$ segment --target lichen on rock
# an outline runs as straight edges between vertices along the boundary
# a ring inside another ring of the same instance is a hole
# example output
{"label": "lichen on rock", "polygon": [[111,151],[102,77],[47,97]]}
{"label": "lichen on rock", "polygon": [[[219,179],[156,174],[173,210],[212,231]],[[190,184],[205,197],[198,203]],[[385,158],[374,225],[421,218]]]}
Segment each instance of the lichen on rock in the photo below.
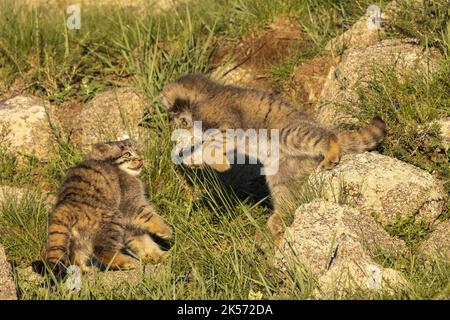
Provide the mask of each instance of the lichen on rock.
{"label": "lichen on rock", "polygon": [[340,163],[333,169],[329,171],[321,171],[310,177],[322,182],[323,188],[322,193],[324,198],[330,201],[337,201],[344,198],[346,203],[368,215],[375,215],[380,223],[384,226],[392,225],[400,218],[413,217],[418,221],[424,221],[427,225],[432,225],[442,212],[447,196],[440,181],[427,172],[412,165],[390,157],[373,152],[364,152],[366,153],[347,155],[343,156]]}
{"label": "lichen on rock", "polygon": [[291,226],[286,229],[285,237],[276,252],[275,261],[276,266],[286,272],[293,271],[290,269],[300,266],[309,268],[317,280],[316,297],[321,298],[350,294],[356,290],[389,290],[406,282],[399,272],[379,265],[371,258],[381,250],[388,251],[395,255],[400,256],[406,253],[406,247],[403,241],[389,236],[385,230],[370,217],[351,207],[317,199],[298,208]]}

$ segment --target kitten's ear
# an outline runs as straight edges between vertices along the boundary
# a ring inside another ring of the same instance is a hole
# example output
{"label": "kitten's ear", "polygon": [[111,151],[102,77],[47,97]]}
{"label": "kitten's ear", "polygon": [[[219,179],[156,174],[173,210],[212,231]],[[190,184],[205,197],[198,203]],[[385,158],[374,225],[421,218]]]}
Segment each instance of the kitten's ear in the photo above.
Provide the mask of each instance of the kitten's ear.
{"label": "kitten's ear", "polygon": [[139,145],[137,141],[131,138],[128,138],[126,141],[128,145],[132,147],[139,148]]}
{"label": "kitten's ear", "polygon": [[192,100],[192,93],[177,82],[175,82],[166,85],[161,91],[160,96],[163,106],[166,111],[173,112],[180,111],[186,109],[190,104],[190,100]]}
{"label": "kitten's ear", "polygon": [[175,93],[173,88],[173,84],[169,84],[165,86],[164,86],[161,92],[160,93],[160,98],[165,111],[169,111],[173,106],[174,99]]}
{"label": "kitten's ear", "polygon": [[111,150],[111,145],[110,145],[106,143],[98,143],[94,145],[93,145],[91,150],[88,156],[89,159],[98,160],[103,160],[107,158]]}
{"label": "kitten's ear", "polygon": [[137,150],[135,151],[140,151],[141,149],[139,143],[135,140],[131,138],[127,138],[129,139],[123,140],[121,142],[123,147],[127,147]]}

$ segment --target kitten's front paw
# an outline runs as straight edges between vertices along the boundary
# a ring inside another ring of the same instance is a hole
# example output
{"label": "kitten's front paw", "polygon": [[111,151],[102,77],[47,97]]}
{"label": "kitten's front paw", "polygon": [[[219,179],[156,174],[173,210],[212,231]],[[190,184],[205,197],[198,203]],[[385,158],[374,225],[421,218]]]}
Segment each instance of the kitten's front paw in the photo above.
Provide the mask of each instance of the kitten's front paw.
{"label": "kitten's front paw", "polygon": [[331,170],[332,169],[338,165],[340,161],[340,157],[337,155],[331,157],[330,156],[326,156],[324,160],[319,164],[319,168],[327,170]]}
{"label": "kitten's front paw", "polygon": [[162,250],[158,244],[154,242],[154,241],[150,236],[146,235],[140,235],[142,236],[137,236],[130,240],[128,244],[127,243],[128,248],[132,251],[134,256],[140,260],[145,264],[150,263],[155,264],[161,261],[167,251]]}
{"label": "kitten's front paw", "polygon": [[320,163],[319,168],[327,170],[330,170],[334,168],[339,162],[340,161],[335,162],[329,161],[322,161],[324,162]]}
{"label": "kitten's front paw", "polygon": [[154,233],[158,236],[164,239],[171,239],[173,236],[173,232],[172,228],[167,225],[163,225],[165,226],[162,226],[160,231],[158,233]]}
{"label": "kitten's front paw", "polygon": [[173,234],[172,228],[168,225],[166,223],[162,217],[156,214],[154,214],[150,221],[149,228],[148,228],[151,233],[155,234],[155,235],[164,239],[168,239],[172,238]]}

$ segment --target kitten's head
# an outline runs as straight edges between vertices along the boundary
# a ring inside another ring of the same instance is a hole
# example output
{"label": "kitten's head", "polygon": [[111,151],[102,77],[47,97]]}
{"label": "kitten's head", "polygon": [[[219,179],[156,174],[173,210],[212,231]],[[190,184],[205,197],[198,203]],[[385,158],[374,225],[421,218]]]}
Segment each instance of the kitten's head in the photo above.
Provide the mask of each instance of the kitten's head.
{"label": "kitten's head", "polygon": [[120,169],[133,176],[139,175],[143,166],[143,159],[140,155],[140,151],[136,142],[130,138],[125,140],[108,142],[96,143],[87,158],[100,161],[106,161],[116,166]]}
{"label": "kitten's head", "polygon": [[164,107],[168,113],[170,123],[177,128],[189,128],[193,127],[193,116],[192,111],[200,100],[201,101],[216,90],[218,85],[214,81],[203,75],[197,74],[188,74],[171,83],[165,85],[162,90],[160,96]]}
{"label": "kitten's head", "polygon": [[168,111],[169,123],[175,128],[185,128],[183,129],[191,128],[195,125],[194,124],[192,113],[189,108],[175,108],[177,107],[173,108]]}
{"label": "kitten's head", "polygon": [[[182,96],[181,97],[177,96],[178,92],[171,92],[172,96],[165,92],[169,91],[165,88],[162,94],[162,101],[165,108],[168,114],[168,118],[170,125],[176,128],[188,128],[193,126],[193,120],[191,104],[194,102]],[[165,86],[170,88],[171,90],[170,86]]]}

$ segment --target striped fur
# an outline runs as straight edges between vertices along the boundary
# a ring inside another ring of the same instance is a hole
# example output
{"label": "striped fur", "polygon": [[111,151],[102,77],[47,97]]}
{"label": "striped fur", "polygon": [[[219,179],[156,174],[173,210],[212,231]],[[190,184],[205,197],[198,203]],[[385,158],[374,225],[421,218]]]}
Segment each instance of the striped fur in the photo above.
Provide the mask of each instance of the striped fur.
{"label": "striped fur", "polygon": [[[174,82],[166,85],[161,92],[162,101],[169,114],[169,120],[176,126],[192,127],[194,121],[202,121],[203,130],[214,128],[224,131],[228,129],[278,129],[280,134],[280,164],[278,173],[266,177],[271,194],[275,209],[274,215],[269,219],[268,226],[273,235],[279,238],[282,233],[282,221],[280,217],[282,208],[293,197],[290,193],[291,187],[299,175],[304,175],[311,172],[318,167],[325,169],[331,169],[338,164],[342,155],[348,153],[356,153],[374,149],[381,143],[385,135],[385,124],[380,118],[376,118],[366,127],[359,131],[330,131],[317,123],[307,115],[299,111],[290,103],[274,93],[264,92],[256,90],[221,84],[202,75],[192,74],[182,77]],[[217,166],[216,170],[224,171],[224,167]]]}
{"label": "striped fur", "polygon": [[166,239],[171,237],[171,230],[146,199],[142,182],[137,177],[143,164],[135,145],[131,140],[101,143],[94,146],[87,160],[70,169],[61,186],[56,204],[50,218],[48,229],[46,260],[51,267],[59,272],[72,264],[78,265],[83,271],[89,271],[94,265],[116,269],[127,269],[133,266],[135,258],[156,261],[165,253],[152,239],[150,233]]}

